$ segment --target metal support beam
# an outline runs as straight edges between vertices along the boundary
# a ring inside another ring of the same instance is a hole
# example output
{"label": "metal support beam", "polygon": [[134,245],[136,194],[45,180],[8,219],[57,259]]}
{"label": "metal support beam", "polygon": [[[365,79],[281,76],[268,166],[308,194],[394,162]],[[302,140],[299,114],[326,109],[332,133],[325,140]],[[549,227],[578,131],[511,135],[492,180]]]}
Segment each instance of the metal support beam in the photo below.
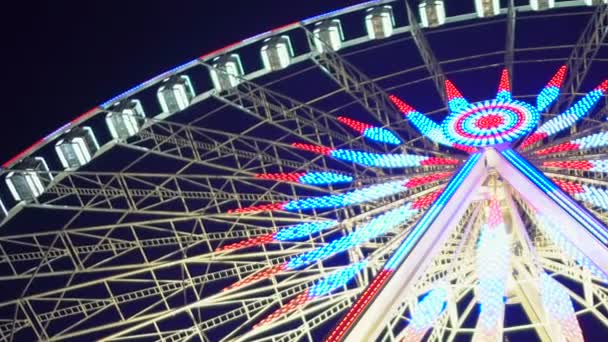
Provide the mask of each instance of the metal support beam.
{"label": "metal support beam", "polygon": [[514,77],[513,66],[514,56],[516,24],[516,10],[514,4],[514,0],[509,0],[509,3],[507,11],[507,28],[506,32],[505,53],[505,59],[504,63],[510,77],[509,80],[511,89],[513,89],[513,81]]}
{"label": "metal support beam", "polygon": [[432,209],[426,214],[434,217],[424,233],[419,236],[415,245],[408,254],[406,261],[394,270],[388,280],[377,295],[370,299],[370,303],[365,310],[358,318],[356,322],[344,335],[344,341],[373,341],[381,332],[393,312],[398,309],[399,299],[408,296],[416,282],[426,269],[452,232],[458,225],[460,219],[475,197],[476,192],[471,190],[479,187],[487,177],[488,173],[484,165],[485,158],[481,156],[471,167],[470,171],[466,177],[443,206],[441,212],[429,214]]}
{"label": "metal support beam", "polygon": [[578,93],[595,57],[600,49],[608,34],[608,5],[604,4],[600,4],[596,8],[583,32],[582,32],[567,61],[568,72],[564,83],[562,87],[563,91],[568,96],[561,96],[548,113],[556,114],[561,110],[570,107],[574,101],[574,94]]}
{"label": "metal support beam", "polygon": [[438,61],[435,56],[419,24],[417,19],[408,2],[405,2],[406,6],[408,19],[410,26],[410,31],[426,67],[430,74],[437,90],[447,108],[447,95],[445,91],[445,76]]}

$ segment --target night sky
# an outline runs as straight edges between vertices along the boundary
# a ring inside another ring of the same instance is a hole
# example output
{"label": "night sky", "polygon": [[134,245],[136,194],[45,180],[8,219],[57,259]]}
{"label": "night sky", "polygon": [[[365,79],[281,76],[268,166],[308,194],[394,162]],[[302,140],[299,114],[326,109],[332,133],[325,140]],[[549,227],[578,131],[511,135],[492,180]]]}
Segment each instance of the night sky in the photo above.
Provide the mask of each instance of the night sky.
{"label": "night sky", "polygon": [[279,1],[275,0],[241,1],[180,0],[174,1],[122,1],[116,0],[94,1],[63,0],[59,1],[17,2],[2,22],[3,55],[9,76],[4,82],[2,119],[4,132],[0,137],[0,158],[3,162],[73,118],[121,92],[164,71],[211,51],[267,30],[308,17],[361,2],[356,0],[335,0]]}

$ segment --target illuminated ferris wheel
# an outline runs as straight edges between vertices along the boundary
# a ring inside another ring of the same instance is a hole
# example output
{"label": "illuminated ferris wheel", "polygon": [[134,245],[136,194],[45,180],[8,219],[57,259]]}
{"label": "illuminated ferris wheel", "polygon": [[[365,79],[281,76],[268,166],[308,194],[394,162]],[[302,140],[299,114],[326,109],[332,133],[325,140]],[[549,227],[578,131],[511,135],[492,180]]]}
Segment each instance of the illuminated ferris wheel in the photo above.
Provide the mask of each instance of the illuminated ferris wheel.
{"label": "illuminated ferris wheel", "polygon": [[[237,341],[451,341],[455,340],[500,341],[505,340],[582,341],[608,329],[608,52],[608,8],[605,0],[504,2],[479,0],[453,10],[449,1],[427,0],[413,6],[403,1],[368,1],[280,27],[207,54],[145,82],[77,117],[4,164],[0,175],[0,341],[48,340]],[[550,35],[547,28],[568,26],[567,33]],[[480,44],[490,31],[496,38]],[[464,45],[454,49],[455,38]]]}

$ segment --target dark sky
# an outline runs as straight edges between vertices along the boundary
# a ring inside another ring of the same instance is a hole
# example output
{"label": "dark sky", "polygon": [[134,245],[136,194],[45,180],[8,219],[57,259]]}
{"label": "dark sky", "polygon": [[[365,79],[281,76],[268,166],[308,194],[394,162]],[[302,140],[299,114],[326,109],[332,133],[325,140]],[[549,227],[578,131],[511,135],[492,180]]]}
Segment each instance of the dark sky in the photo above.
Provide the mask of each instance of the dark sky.
{"label": "dark sky", "polygon": [[164,71],[208,52],[264,31],[314,15],[361,2],[356,0],[308,0],[304,1],[248,0],[235,1],[187,0],[164,1],[148,0],[114,0],[94,1],[68,0],[50,1],[18,1],[14,8],[5,8],[5,17],[1,24],[4,65],[10,76],[3,81],[8,90],[3,91],[3,132],[0,136],[0,162],[4,162],[39,139],[85,111],[123,91]]}

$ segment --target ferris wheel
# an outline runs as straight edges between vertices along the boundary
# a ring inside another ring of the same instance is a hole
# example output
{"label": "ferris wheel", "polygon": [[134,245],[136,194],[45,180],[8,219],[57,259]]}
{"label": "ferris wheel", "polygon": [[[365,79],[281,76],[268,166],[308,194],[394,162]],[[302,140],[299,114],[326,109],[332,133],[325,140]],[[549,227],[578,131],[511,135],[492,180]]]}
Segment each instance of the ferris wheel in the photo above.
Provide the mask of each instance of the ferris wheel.
{"label": "ferris wheel", "polygon": [[384,0],[370,1],[282,26],[204,55],[141,84],[77,117],[2,165],[0,177],[0,340],[285,341],[407,341],[500,340],[584,341],[608,330],[608,52],[608,7],[605,0],[504,2],[479,0],[453,10],[449,1],[429,0],[413,3]]}

